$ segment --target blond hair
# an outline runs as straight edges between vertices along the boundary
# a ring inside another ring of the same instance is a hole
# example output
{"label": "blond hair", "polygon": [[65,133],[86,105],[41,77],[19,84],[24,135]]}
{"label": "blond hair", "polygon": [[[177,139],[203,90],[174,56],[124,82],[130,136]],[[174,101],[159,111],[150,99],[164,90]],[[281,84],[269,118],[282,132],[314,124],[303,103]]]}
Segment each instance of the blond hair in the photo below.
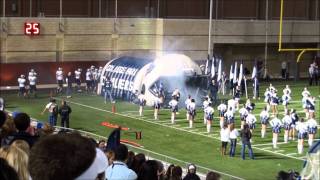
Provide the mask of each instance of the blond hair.
{"label": "blond hair", "polygon": [[28,160],[29,158],[26,152],[25,152],[21,149],[15,146],[10,146],[8,150],[8,153],[5,159],[7,160],[8,164],[14,168],[18,174],[20,180],[29,180],[30,177],[28,169]]}
{"label": "blond hair", "polygon": [[19,148],[29,155],[30,153],[30,147],[28,143],[26,141],[22,140],[16,140],[10,145],[18,148]]}

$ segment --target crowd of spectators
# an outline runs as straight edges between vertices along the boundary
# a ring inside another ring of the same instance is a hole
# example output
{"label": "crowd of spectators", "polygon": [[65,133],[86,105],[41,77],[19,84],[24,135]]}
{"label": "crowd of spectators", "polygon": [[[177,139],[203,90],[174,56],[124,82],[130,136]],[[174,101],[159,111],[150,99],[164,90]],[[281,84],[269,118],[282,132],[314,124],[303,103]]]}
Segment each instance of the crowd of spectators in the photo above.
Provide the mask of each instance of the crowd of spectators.
{"label": "crowd of spectators", "polygon": [[[186,174],[183,178],[183,169],[179,166],[172,164],[166,168],[162,162],[155,160],[148,160],[148,157],[141,153],[136,154],[128,149],[126,145],[121,144],[112,149],[107,149],[105,140],[97,141],[91,138],[83,136],[76,132],[56,132],[49,124],[45,124],[40,128],[33,124],[28,114],[24,113],[14,113],[10,116],[4,112],[0,110],[0,139],[1,143],[0,152],[0,179],[7,180],[51,180],[55,179],[64,180],[76,179],[83,180],[91,179],[102,180],[108,179],[109,180],[132,180],[183,180],[196,180],[200,179],[196,171],[196,166],[192,164],[188,165]],[[213,180],[220,179],[220,175],[214,172],[208,172],[206,180]]]}

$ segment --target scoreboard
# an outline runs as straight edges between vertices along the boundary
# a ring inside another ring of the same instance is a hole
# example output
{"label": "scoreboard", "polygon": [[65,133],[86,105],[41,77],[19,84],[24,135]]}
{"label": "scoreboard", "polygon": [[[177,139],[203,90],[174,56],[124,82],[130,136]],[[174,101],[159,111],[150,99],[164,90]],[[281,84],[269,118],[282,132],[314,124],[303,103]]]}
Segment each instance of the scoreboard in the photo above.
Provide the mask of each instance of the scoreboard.
{"label": "scoreboard", "polygon": [[24,25],[24,34],[29,36],[40,35],[40,23],[36,22],[25,22]]}

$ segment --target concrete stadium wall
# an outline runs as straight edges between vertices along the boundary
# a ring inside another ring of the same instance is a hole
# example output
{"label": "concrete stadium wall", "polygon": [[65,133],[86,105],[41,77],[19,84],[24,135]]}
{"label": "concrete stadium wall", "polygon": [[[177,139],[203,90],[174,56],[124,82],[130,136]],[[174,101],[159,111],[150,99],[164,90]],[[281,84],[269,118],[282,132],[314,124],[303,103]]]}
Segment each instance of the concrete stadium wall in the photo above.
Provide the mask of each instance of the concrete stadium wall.
{"label": "concrete stadium wall", "polygon": [[[0,44],[1,50],[1,66],[14,63],[33,63],[72,62],[88,62],[93,61],[104,62],[118,56],[125,55],[151,57],[164,53],[183,53],[198,61],[204,60],[207,56],[208,36],[208,20],[190,19],[155,19],[133,18],[121,18],[116,21],[110,18],[63,18],[60,22],[59,18],[7,18],[2,20]],[[264,59],[265,27],[265,21],[237,20],[219,20],[214,22],[212,33],[212,40],[215,44],[215,52],[223,57],[225,61],[225,68],[235,60],[244,60],[249,68],[253,65],[253,59]],[[284,21],[283,40],[284,46],[293,48],[300,47],[320,47],[320,21]],[[277,49],[279,21],[270,21],[268,24],[268,42],[270,47],[268,54],[268,66],[277,68],[269,68],[270,73],[275,76],[279,75],[280,69],[279,62],[287,60],[294,64],[297,54],[293,53],[278,53]],[[41,35],[37,36],[28,36],[24,35],[24,22],[40,22]],[[312,60],[316,53],[306,53],[302,58],[300,65],[301,75],[305,76],[307,71],[306,67]],[[296,68],[291,68],[292,72]]]}

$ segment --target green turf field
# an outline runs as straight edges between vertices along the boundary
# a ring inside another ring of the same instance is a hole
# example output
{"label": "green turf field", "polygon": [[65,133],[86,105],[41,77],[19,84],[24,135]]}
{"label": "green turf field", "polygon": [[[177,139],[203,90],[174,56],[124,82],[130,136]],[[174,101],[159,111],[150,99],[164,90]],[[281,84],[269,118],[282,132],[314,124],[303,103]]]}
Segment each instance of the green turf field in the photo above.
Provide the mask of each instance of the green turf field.
{"label": "green turf field", "polygon": [[[184,108],[180,108],[180,113],[177,117],[176,125],[170,124],[170,111],[164,109],[160,111],[159,120],[153,120],[153,111],[147,107],[143,117],[138,117],[138,106],[125,102],[117,101],[116,106],[117,111],[114,115],[111,111],[111,103],[104,104],[103,98],[99,96],[82,94],[74,94],[72,98],[68,100],[73,110],[70,124],[71,128],[85,130],[99,135],[106,136],[113,130],[100,125],[101,122],[105,121],[135,130],[142,131],[142,140],[135,140],[134,134],[122,133],[122,139],[128,139],[133,141],[142,145],[143,149],[135,149],[136,152],[143,152],[156,158],[184,166],[186,162],[191,162],[206,168],[218,171],[244,179],[275,179],[276,175],[279,170],[287,170],[292,169],[300,171],[303,164],[303,156],[298,156],[296,147],[297,143],[291,141],[287,144],[283,144],[283,129],[279,141],[279,149],[273,150],[271,142],[272,135],[271,131],[268,127],[267,136],[264,140],[260,138],[260,121],[258,117],[257,128],[254,130],[253,143],[253,149],[256,159],[251,161],[248,157],[245,161],[240,158],[241,145],[238,145],[236,151],[236,157],[230,158],[227,156],[221,157],[219,149],[220,148],[219,131],[220,133],[218,118],[213,123],[212,133],[207,134],[205,125],[203,123],[203,116],[202,109],[198,108],[196,120],[192,129],[187,128],[189,123],[186,120]],[[41,121],[47,121],[47,114],[43,115],[40,114],[49,99],[49,91],[41,91],[36,99],[32,98],[26,99],[17,97],[17,93],[12,91],[2,91],[1,96],[5,98],[8,110],[13,111],[22,111],[28,113],[33,117]],[[289,82],[292,92],[292,102],[288,107],[298,109],[300,117],[305,115],[302,112],[301,97],[301,93],[306,82]],[[262,96],[267,85],[262,83],[260,90],[261,100],[255,101],[257,107],[252,113],[259,115],[264,105]],[[317,120],[319,124],[319,91],[319,87],[308,87],[311,94],[317,97],[316,114]],[[282,96],[282,90],[285,86],[285,82],[273,82],[278,91],[280,96]],[[282,118],[283,110],[282,105],[279,105],[280,118]],[[235,179],[226,174],[222,179]],[[236,120],[239,129],[239,115],[237,112]],[[308,150],[306,141],[304,152]],[[60,100],[65,96],[58,96],[57,99]],[[251,90],[249,87],[249,96],[252,96]],[[316,137],[319,138],[319,131]],[[215,118],[217,116],[217,112],[215,112]],[[201,171],[205,172],[207,170],[203,169]],[[242,101],[246,101],[243,97]]]}

